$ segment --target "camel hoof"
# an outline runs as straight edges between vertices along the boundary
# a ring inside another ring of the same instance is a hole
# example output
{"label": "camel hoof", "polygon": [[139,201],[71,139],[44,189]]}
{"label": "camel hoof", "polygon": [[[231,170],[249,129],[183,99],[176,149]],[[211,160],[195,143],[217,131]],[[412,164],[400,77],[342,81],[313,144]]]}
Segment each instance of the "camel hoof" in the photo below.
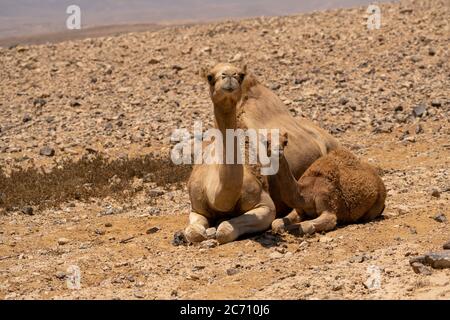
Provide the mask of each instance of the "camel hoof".
{"label": "camel hoof", "polygon": [[201,242],[207,239],[206,229],[201,225],[195,224],[191,225],[189,225],[185,230],[185,235],[187,240],[192,243],[196,243]]}
{"label": "camel hoof", "polygon": [[238,235],[235,229],[228,221],[224,221],[218,226],[216,234],[216,240],[221,244],[231,242],[238,238]]}
{"label": "camel hoof", "polygon": [[272,222],[272,232],[277,234],[281,234],[285,232],[286,231],[286,227],[284,222],[283,219],[277,219]]}
{"label": "camel hoof", "polygon": [[313,224],[309,222],[301,222],[299,226],[299,232],[302,234],[311,235],[315,233],[316,232],[315,228]]}

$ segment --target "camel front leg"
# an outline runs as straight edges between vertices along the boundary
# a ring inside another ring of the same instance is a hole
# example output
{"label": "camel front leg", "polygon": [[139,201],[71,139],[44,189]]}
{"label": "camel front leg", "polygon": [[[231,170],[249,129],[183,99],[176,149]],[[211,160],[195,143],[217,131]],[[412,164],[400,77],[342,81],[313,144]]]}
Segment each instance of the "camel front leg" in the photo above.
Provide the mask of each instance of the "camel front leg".
{"label": "camel front leg", "polygon": [[235,240],[242,235],[247,234],[264,231],[268,229],[275,217],[275,207],[269,195],[264,193],[261,197],[262,202],[255,207],[254,209],[250,210],[239,216],[223,222],[217,228],[216,238],[221,245]]}
{"label": "camel front leg", "polygon": [[194,243],[203,241],[207,239],[206,230],[209,226],[209,222],[207,218],[200,214],[193,211],[191,211],[189,217],[189,225],[185,228],[185,234],[186,238],[189,242]]}
{"label": "camel front leg", "polygon": [[272,222],[272,231],[275,233],[281,233],[285,232],[287,227],[291,225],[299,222],[302,220],[301,215],[298,214],[297,210],[293,209],[289,214],[282,218],[276,219]]}
{"label": "camel front leg", "polygon": [[337,224],[337,218],[335,213],[327,211],[324,211],[320,216],[312,220],[302,222],[294,224],[286,227],[290,231],[298,231],[301,235],[306,234],[312,234],[316,232],[329,231],[333,230]]}

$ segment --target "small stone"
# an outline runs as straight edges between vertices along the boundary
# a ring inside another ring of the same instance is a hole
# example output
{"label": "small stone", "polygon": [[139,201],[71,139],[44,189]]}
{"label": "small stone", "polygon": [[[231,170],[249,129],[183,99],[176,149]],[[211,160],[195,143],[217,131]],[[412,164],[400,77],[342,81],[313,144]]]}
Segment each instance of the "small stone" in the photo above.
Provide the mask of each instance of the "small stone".
{"label": "small stone", "polygon": [[432,273],[432,271],[427,267],[422,264],[423,263],[418,262],[414,262],[410,264],[412,265],[410,266],[414,269],[413,270],[416,274],[431,275]]}
{"label": "small stone", "polygon": [[446,242],[443,246],[443,249],[448,250],[450,250],[450,241]]}
{"label": "small stone", "polygon": [[442,102],[438,100],[434,100],[431,102],[431,106],[436,107],[440,107],[442,106]]}
{"label": "small stone", "polygon": [[216,228],[212,227],[207,229],[206,230],[206,235],[208,239],[215,239],[216,237]]}
{"label": "small stone", "polygon": [[173,246],[186,245],[188,244],[188,242],[183,231],[177,231],[176,233],[175,231],[174,237],[172,241]]}
{"label": "small stone", "polygon": [[22,119],[23,122],[25,123],[31,121],[32,119],[31,115],[27,114],[25,114]]}
{"label": "small stone", "polygon": [[22,208],[21,212],[24,214],[29,215],[34,215],[33,208],[29,206],[25,206],[27,207]]}
{"label": "small stone", "polygon": [[438,222],[443,223],[447,222],[447,218],[443,213],[440,213],[436,214],[433,218],[434,220]]}
{"label": "small stone", "polygon": [[108,223],[110,222],[106,223],[105,222],[105,227],[109,227],[107,228],[112,227],[112,223]]}
{"label": "small stone", "polygon": [[135,293],[134,291],[134,296],[137,298],[143,298],[146,296],[140,291],[136,291]]}
{"label": "small stone", "polygon": [[36,98],[38,99],[34,99],[33,104],[35,106],[42,107],[46,105],[47,101],[45,99],[41,98]]}
{"label": "small stone", "polygon": [[319,238],[319,242],[322,243],[328,243],[333,241],[333,238],[325,236],[323,236]]}
{"label": "small stone", "polygon": [[426,254],[424,260],[426,265],[427,264],[436,269],[439,269],[450,268],[450,251],[443,251],[439,252],[434,252]]}
{"label": "small stone", "polygon": [[66,277],[66,273],[62,271],[57,271],[55,275],[56,277],[57,278],[61,280],[65,279]]}
{"label": "small stone", "polygon": [[284,254],[281,253],[277,251],[275,251],[269,254],[269,256],[270,259],[279,259],[284,257]]}
{"label": "small stone", "polygon": [[281,87],[281,85],[279,84],[274,83],[276,84],[272,84],[268,87],[270,87],[270,89],[275,91],[280,89]]}
{"label": "small stone", "polygon": [[431,193],[431,196],[436,198],[440,198],[440,194],[439,190],[435,189],[433,189]]}
{"label": "small stone", "polygon": [[335,291],[339,291],[343,289],[343,285],[341,284],[336,284],[338,285],[333,285],[332,290]]}
{"label": "small stone", "polygon": [[106,231],[105,233],[105,230],[100,229],[96,229],[95,232],[95,234],[100,235],[105,235]]}
{"label": "small stone", "polygon": [[231,60],[231,62],[238,62],[242,60],[243,59],[243,55],[241,53],[237,53]]}
{"label": "small stone", "polygon": [[161,196],[165,194],[165,191],[161,189],[153,189],[148,191],[148,195],[151,197],[157,197]]}
{"label": "small stone", "polygon": [[75,100],[73,101],[71,101],[70,104],[71,107],[76,107],[81,106],[81,103],[79,101]]}
{"label": "small stone", "polygon": [[226,270],[227,275],[230,276],[234,275],[240,272],[239,271],[237,268],[230,268]]}
{"label": "small stone", "polygon": [[430,47],[428,50],[428,54],[431,56],[434,56],[436,54],[436,50],[434,48]]}
{"label": "small stone", "polygon": [[53,148],[46,146],[42,148],[41,147],[39,154],[45,156],[51,157],[55,155],[55,150]]}
{"label": "small stone", "polygon": [[214,239],[207,239],[209,240],[202,241],[200,245],[202,247],[200,248],[208,249],[216,247],[219,245],[218,241]]}
{"label": "small stone", "polygon": [[415,107],[414,107],[412,112],[415,118],[416,117],[421,117],[425,114],[426,110],[426,107],[423,105],[419,105]]}
{"label": "small stone", "polygon": [[57,241],[58,244],[60,245],[64,245],[69,243],[70,241],[69,239],[65,238],[59,238]]}
{"label": "small stone", "polygon": [[196,275],[191,275],[193,274],[186,276],[186,277],[187,280],[191,280],[195,281],[201,279]]}
{"label": "small stone", "polygon": [[344,105],[346,105],[349,101],[349,99],[345,97],[341,97],[339,100],[339,104]]}
{"label": "small stone", "polygon": [[160,63],[160,60],[156,58],[152,58],[147,62],[152,65]]}
{"label": "small stone", "polygon": [[146,234],[153,234],[159,231],[160,229],[160,227],[156,226],[155,227],[149,228],[146,232]]}
{"label": "small stone", "polygon": [[351,263],[361,263],[369,259],[367,255],[366,257],[366,254],[361,254],[353,256],[350,260]]}

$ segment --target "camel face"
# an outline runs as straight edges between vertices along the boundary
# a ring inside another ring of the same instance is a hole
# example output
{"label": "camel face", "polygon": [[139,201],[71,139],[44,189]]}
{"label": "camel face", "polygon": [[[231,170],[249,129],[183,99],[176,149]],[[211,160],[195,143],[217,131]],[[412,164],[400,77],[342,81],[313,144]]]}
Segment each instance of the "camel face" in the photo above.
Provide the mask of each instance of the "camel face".
{"label": "camel face", "polygon": [[230,64],[222,63],[207,71],[203,71],[203,74],[208,82],[210,87],[210,95],[212,100],[215,105],[220,105],[224,108],[235,106],[237,102],[241,99],[242,91],[242,86],[246,73],[245,68],[236,67]]}

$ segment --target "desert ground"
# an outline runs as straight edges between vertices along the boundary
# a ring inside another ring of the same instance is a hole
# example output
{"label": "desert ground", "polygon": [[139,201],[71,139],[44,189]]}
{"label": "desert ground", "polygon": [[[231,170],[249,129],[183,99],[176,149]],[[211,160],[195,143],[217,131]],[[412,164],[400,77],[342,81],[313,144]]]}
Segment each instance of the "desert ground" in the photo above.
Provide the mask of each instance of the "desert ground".
{"label": "desert ground", "polygon": [[[450,45],[450,3],[446,0],[408,1],[381,5],[381,29],[367,30],[365,7],[288,16],[170,27],[157,30],[39,45],[23,45],[0,48],[0,207],[0,299],[450,299],[450,269],[412,268],[409,260],[428,252],[441,251],[450,238]],[[198,74],[200,67],[221,61],[246,64],[259,80],[277,93],[295,117],[305,117],[331,132],[340,142],[362,158],[379,167],[388,192],[383,218],[369,223],[343,226],[332,232],[305,237],[290,235],[256,234],[225,245],[213,246],[206,243],[191,245],[174,241],[174,234],[186,227],[190,205],[185,182],[191,168],[170,164],[171,134],[177,127],[192,130],[194,121],[202,120],[205,129],[213,125],[213,115],[207,85]],[[81,288],[68,287],[72,266],[78,266],[81,277]],[[373,285],[374,276],[380,285]]]}

